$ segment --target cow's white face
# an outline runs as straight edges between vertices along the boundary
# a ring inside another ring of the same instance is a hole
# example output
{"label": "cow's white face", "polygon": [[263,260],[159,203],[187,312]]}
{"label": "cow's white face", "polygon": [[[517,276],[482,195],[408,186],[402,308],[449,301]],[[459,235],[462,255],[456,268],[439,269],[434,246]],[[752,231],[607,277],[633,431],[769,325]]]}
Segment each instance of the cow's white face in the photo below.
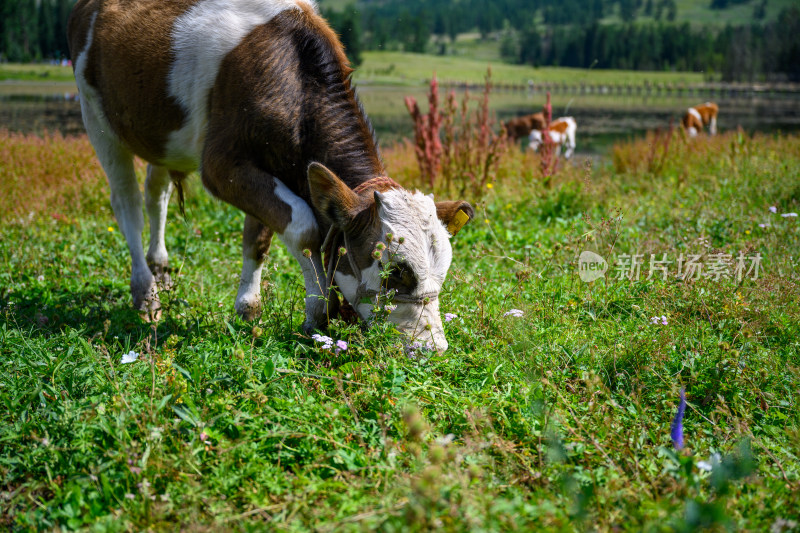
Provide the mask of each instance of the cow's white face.
{"label": "cow's white face", "polygon": [[[392,292],[397,295],[389,301],[388,319],[411,338],[440,351],[447,350],[448,344],[445,338],[440,315],[438,298],[452,260],[452,249],[449,241],[450,235],[437,215],[436,206],[431,196],[400,189],[393,189],[383,193],[375,193],[379,230],[370,248],[369,266],[361,270],[361,281],[368,291],[380,293]],[[336,280],[348,301],[352,302],[362,318],[370,319],[376,307],[376,303],[362,303],[356,300],[358,283],[355,276],[344,273],[337,273]]]}
{"label": "cow's white face", "polygon": [[[323,217],[345,232],[348,238],[348,252],[356,264],[355,270],[349,259],[340,261],[334,279],[345,297],[364,319],[370,319],[377,308],[379,312],[390,311],[387,318],[412,340],[441,352],[449,347],[443,331],[438,298],[452,261],[452,250],[449,239],[474,213],[467,202],[435,202],[431,196],[394,187],[384,192],[371,191],[362,196],[357,195],[321,165],[312,165],[309,174],[313,202]],[[324,197],[314,193],[332,182],[336,190],[329,188]],[[386,299],[375,295],[393,294],[384,310],[381,305]]]}

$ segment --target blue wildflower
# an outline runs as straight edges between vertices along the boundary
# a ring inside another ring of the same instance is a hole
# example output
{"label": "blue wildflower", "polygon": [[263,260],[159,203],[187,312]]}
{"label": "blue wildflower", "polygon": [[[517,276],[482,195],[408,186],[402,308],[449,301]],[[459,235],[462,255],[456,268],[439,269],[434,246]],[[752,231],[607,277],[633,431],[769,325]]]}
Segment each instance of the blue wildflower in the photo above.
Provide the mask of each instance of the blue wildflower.
{"label": "blue wildflower", "polygon": [[682,449],[684,445],[683,426],[683,419],[686,405],[685,396],[685,388],[681,388],[680,393],[680,400],[677,412],[671,426],[671,438],[675,449],[678,450]]}

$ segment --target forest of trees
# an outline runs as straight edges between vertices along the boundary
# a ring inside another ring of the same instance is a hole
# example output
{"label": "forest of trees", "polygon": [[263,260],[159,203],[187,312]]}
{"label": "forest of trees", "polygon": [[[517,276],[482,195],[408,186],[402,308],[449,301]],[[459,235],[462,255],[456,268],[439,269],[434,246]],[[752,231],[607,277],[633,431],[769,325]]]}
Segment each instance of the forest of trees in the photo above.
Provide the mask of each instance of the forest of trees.
{"label": "forest of trees", "polygon": [[[675,0],[362,0],[341,11],[322,10],[340,35],[353,62],[358,65],[363,50],[400,49],[413,52],[444,53],[460,33],[477,32],[485,39],[499,39],[501,52],[505,60],[517,63],[579,67],[660,70],[688,70],[714,73],[729,81],[747,81],[766,78],[800,80],[800,6],[785,8],[776,19],[765,20],[767,0],[705,0],[711,9],[724,9],[734,4],[751,3],[754,16],[748,25],[699,28],[676,22],[677,8]],[[68,14],[75,0],[0,0],[0,61],[29,62],[68,57],[65,33]]]}
{"label": "forest of trees", "polygon": [[66,38],[66,26],[68,15],[76,0],[0,0],[0,59],[8,61],[25,62],[47,59],[61,59],[69,56]]}
{"label": "forest of trees", "polygon": [[714,30],[708,28],[692,29],[687,22],[679,25],[661,23],[589,25],[581,27],[552,27],[543,32],[534,27],[525,28],[518,37],[506,37],[502,47],[508,60],[536,65],[553,65],[589,68],[613,68],[618,69],[699,71],[718,74],[726,81],[752,81],[760,79],[787,79],[800,81],[800,8],[790,8],[783,11],[777,20],[768,23],[734,27],[728,26]]}

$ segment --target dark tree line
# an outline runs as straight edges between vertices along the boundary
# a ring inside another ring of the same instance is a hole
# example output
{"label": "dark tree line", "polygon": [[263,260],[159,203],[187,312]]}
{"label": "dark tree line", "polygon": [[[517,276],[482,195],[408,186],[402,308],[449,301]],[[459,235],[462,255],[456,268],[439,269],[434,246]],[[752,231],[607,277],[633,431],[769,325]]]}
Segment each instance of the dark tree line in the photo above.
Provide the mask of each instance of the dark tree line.
{"label": "dark tree line", "polygon": [[[324,12],[341,37],[352,63],[358,65],[363,49],[397,48],[417,52],[445,52],[447,40],[453,41],[460,32],[478,31],[485,37],[500,36],[502,53],[507,60],[520,63],[580,67],[658,70],[668,69],[713,72],[730,81],[777,77],[800,80],[800,7],[785,8],[776,20],[763,22],[766,0],[755,0],[753,21],[750,25],[700,28],[674,23],[677,8],[674,0],[363,0],[340,12]],[[0,60],[23,62],[67,57],[66,20],[75,0],[0,0]],[[720,9],[745,0],[709,0],[714,7]],[[600,22],[609,15],[618,15],[623,22],[612,24]],[[641,15],[649,17],[646,21],[636,20]]]}
{"label": "dark tree line", "polygon": [[[365,31],[361,34],[340,30],[343,36],[357,45],[357,50],[395,48],[416,52],[444,52],[446,39],[454,40],[459,33],[478,30],[484,37],[500,35],[502,55],[509,61],[535,65],[651,70],[686,70],[707,72],[722,76],[725,81],[749,81],[765,78],[800,79],[800,7],[785,8],[776,20],[764,23],[766,0],[755,0],[753,21],[750,25],[700,28],[674,22],[677,12],[676,0],[366,0],[346,11],[352,15],[358,13]],[[613,14],[618,15],[621,23],[601,23],[601,19]],[[720,9],[744,0],[715,1]],[[647,20],[636,20],[641,15],[647,16]]]}
{"label": "dark tree line", "polygon": [[58,59],[69,57],[66,36],[66,21],[75,0],[0,0],[0,59],[16,62],[26,62],[45,59]]}
{"label": "dark tree line", "polygon": [[517,45],[504,46],[504,51],[518,62],[536,65],[554,65],[571,67],[646,70],[663,70],[668,69],[709,72],[721,74],[724,81],[752,81],[763,78],[783,77],[800,82],[800,8],[792,7],[782,11],[777,20],[767,23],[742,26],[727,26],[721,29],[707,28],[692,29],[689,24],[618,24],[600,25],[596,23],[583,27],[552,27],[543,32],[532,26],[521,32]]}

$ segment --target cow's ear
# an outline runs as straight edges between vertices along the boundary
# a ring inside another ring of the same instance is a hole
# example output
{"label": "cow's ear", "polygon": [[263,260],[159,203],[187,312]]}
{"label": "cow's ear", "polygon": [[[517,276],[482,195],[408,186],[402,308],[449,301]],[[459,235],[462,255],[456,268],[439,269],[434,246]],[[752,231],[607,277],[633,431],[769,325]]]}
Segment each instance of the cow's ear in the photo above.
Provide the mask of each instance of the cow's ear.
{"label": "cow's ear", "polygon": [[436,203],[437,216],[445,225],[448,231],[451,235],[455,235],[462,227],[474,217],[474,209],[467,201],[445,201]]}
{"label": "cow's ear", "polygon": [[312,204],[323,219],[328,223],[340,228],[347,226],[361,209],[361,198],[330,170],[323,165],[315,162],[309,165],[307,173]]}

